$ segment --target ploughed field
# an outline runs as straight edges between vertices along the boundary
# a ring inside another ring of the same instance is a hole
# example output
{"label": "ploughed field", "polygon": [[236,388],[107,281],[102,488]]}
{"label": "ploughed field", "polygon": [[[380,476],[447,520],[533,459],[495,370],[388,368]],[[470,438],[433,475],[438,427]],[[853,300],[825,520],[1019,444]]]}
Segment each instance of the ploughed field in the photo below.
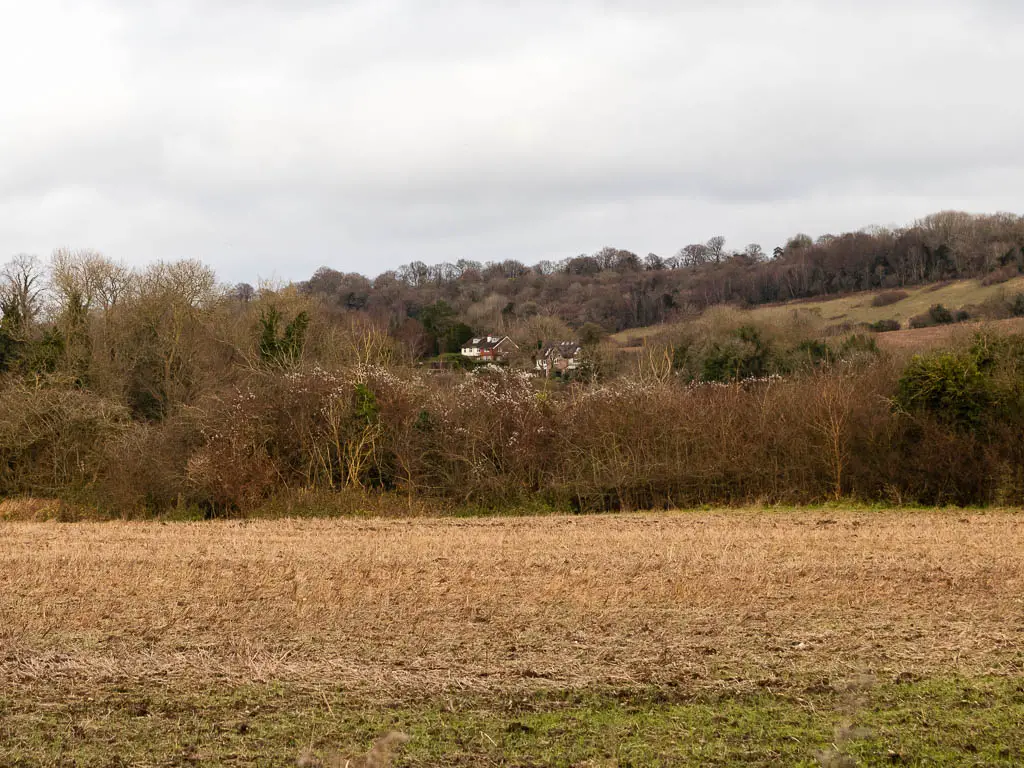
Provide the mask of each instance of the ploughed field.
{"label": "ploughed field", "polygon": [[395,729],[411,738],[395,755],[394,765],[1019,765],[1024,757],[1024,516],[1020,511],[747,511],[636,515],[448,520],[339,520],[194,523],[0,523],[0,765],[291,765],[307,750],[328,765],[365,752],[376,737]]}

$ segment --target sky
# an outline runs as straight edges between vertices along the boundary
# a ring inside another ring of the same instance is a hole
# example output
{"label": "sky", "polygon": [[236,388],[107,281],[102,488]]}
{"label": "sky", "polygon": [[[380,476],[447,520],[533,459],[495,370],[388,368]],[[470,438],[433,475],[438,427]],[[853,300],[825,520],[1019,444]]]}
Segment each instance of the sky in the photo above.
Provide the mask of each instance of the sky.
{"label": "sky", "polygon": [[737,249],[756,241],[768,251],[799,231],[816,236],[875,225],[900,226],[940,209],[1024,213],[1024,110],[1019,103],[1024,63],[1024,4],[1013,0],[776,0],[472,0],[0,0],[0,261],[21,252],[46,256],[56,247],[91,248],[131,265],[181,258],[201,258],[225,281],[302,280],[321,265],[372,275],[411,261],[555,260],[610,246],[665,256],[721,233]]}

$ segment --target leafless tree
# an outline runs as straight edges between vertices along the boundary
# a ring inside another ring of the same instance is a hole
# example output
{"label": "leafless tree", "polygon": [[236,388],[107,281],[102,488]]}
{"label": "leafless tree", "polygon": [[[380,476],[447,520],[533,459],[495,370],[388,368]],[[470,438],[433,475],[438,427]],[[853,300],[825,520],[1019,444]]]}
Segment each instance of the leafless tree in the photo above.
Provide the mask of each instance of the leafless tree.
{"label": "leafless tree", "polygon": [[0,307],[9,324],[24,329],[32,325],[41,313],[45,286],[43,266],[37,257],[27,254],[19,254],[0,268]]}
{"label": "leafless tree", "polygon": [[723,259],[725,255],[725,246],[726,238],[720,235],[711,238],[706,242],[707,253],[710,260],[716,263],[720,263]]}

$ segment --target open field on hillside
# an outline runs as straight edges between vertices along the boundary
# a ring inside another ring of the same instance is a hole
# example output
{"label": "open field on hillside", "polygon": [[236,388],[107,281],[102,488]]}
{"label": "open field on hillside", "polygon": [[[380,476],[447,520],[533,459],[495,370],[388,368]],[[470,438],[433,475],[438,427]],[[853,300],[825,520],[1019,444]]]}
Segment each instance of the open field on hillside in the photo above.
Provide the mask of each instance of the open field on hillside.
{"label": "open field on hillside", "polygon": [[852,322],[873,322],[884,319],[899,319],[905,326],[911,317],[924,313],[934,304],[942,304],[948,308],[955,309],[970,305],[978,305],[1001,294],[1012,295],[1024,291],[1024,276],[999,284],[985,286],[978,280],[966,280],[940,284],[905,288],[908,297],[895,303],[880,307],[871,306],[873,299],[878,295],[878,291],[857,293],[825,301],[803,301],[782,305],[774,305],[751,310],[754,316],[769,318],[796,308],[818,312],[823,320],[831,323]]}
{"label": "open field on hillside", "polygon": [[[758,307],[747,312],[751,320],[782,322],[795,310],[811,312],[818,316],[824,326],[846,323],[870,323],[885,319],[899,320],[906,329],[910,318],[928,311],[932,305],[941,304],[951,309],[980,304],[1001,295],[1011,296],[1024,291],[1024,276],[999,284],[985,286],[978,280],[965,280],[906,288],[907,298],[885,306],[875,307],[871,302],[881,291],[860,292],[822,301],[797,301],[781,304]],[[663,332],[666,327],[660,325],[623,331],[612,336],[613,341],[623,345],[634,344],[640,339]],[[920,340],[927,346],[937,333],[944,339],[953,331],[951,326],[937,329],[922,329],[933,334],[916,333],[902,337],[901,346],[912,345]],[[879,340],[896,338],[890,333],[878,335]],[[1015,331],[1014,321],[1006,321]]]}
{"label": "open field on hillside", "polygon": [[452,520],[351,520],[200,523],[2,523],[0,533],[0,765],[288,765],[304,748],[358,753],[389,728],[406,731],[413,739],[398,757],[399,765],[813,765],[847,752],[865,764],[944,765],[1015,765],[1024,759],[1024,513],[1017,511],[739,511],[649,515]]}

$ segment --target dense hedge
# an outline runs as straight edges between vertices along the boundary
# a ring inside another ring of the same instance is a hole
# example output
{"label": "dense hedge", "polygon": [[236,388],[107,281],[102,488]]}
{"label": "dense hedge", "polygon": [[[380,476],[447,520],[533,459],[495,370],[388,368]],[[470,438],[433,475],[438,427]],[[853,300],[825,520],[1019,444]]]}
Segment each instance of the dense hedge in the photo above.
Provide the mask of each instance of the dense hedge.
{"label": "dense hedge", "polygon": [[777,375],[732,382],[688,382],[679,374],[625,377],[602,385],[554,387],[521,371],[490,367],[468,374],[430,374],[371,366],[254,370],[229,393],[208,396],[196,405],[157,422],[132,421],[124,408],[54,384],[4,388],[0,426],[0,493],[59,493],[90,499],[112,510],[158,511],[185,503],[218,515],[245,512],[282,491],[385,490],[415,498],[496,508],[537,501],[558,509],[597,510],[758,501],[811,502],[832,498],[930,503],[1024,502],[1024,336],[997,339],[979,337],[970,349],[914,357],[901,371],[871,355],[837,360],[784,377]]}

